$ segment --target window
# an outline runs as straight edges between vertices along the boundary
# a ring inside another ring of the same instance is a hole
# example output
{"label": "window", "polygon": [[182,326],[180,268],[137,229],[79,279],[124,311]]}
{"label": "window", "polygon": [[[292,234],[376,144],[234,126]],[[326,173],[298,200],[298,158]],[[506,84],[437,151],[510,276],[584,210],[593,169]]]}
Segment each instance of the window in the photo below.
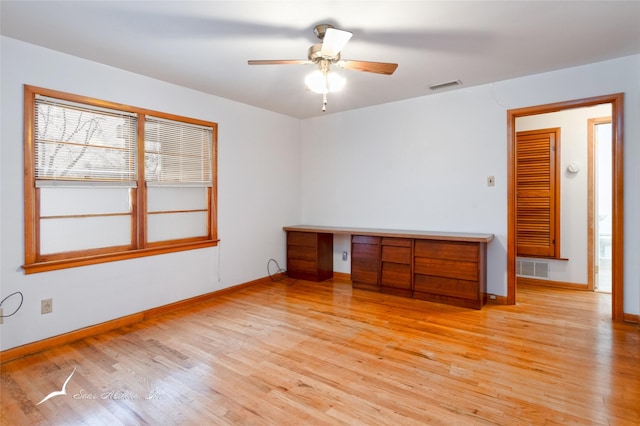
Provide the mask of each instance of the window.
{"label": "window", "polygon": [[29,86],[25,86],[25,266],[26,273],[31,273],[177,251],[214,246],[217,242],[216,215],[216,176],[217,124]]}

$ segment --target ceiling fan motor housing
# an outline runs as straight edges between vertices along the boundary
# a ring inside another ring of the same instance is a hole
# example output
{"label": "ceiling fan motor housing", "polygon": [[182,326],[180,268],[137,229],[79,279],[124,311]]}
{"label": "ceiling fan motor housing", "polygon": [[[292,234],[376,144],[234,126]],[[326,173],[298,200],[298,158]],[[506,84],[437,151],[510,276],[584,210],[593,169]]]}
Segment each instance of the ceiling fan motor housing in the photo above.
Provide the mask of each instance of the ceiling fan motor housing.
{"label": "ceiling fan motor housing", "polygon": [[318,43],[311,46],[308,51],[308,59],[313,62],[316,63],[322,60],[328,60],[334,63],[340,60],[340,53],[332,57],[327,57],[322,54],[322,49],[323,43]]}
{"label": "ceiling fan motor housing", "polygon": [[319,24],[321,25],[316,25],[314,28],[314,33],[317,37],[318,39],[323,40],[326,32],[328,28],[333,28],[335,27],[329,24]]}

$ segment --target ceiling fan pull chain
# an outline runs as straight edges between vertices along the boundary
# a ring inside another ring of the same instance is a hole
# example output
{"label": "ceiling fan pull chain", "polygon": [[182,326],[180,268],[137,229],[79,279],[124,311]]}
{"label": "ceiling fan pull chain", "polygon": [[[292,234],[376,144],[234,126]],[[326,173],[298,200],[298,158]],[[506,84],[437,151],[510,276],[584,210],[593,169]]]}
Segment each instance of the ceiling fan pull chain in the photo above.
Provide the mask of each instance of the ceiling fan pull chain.
{"label": "ceiling fan pull chain", "polygon": [[326,112],[327,98],[327,93],[328,93],[330,89],[328,76],[329,66],[328,62],[323,60],[321,66],[322,64],[322,69],[324,80],[323,102],[322,112]]}

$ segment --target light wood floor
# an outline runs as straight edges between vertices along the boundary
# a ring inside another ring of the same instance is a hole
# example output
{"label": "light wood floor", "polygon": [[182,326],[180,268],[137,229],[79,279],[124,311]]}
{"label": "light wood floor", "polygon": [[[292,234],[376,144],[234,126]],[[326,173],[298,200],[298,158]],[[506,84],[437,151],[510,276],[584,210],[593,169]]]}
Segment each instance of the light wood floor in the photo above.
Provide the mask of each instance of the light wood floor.
{"label": "light wood floor", "polygon": [[[315,283],[288,280],[255,287],[183,310],[1,365],[1,423],[9,425],[51,424],[56,425],[203,425],[207,424],[276,425],[363,424],[367,425],[568,424],[640,425],[640,333],[637,326],[610,322],[610,294],[527,287],[519,288],[517,306],[488,305],[477,311],[361,291],[341,282]],[[67,378],[66,395],[56,396],[37,405],[49,392],[59,391]]]}

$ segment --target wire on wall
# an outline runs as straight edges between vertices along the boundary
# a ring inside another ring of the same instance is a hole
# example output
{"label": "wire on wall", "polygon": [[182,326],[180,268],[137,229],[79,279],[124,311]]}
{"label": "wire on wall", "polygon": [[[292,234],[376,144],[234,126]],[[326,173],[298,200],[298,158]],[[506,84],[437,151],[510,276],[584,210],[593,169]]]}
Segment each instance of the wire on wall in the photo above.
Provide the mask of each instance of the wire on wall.
{"label": "wire on wall", "polygon": [[[286,278],[286,275],[282,275],[281,277],[276,277],[277,274],[280,274],[286,272],[286,270],[282,269],[279,265],[277,261],[274,259],[269,259],[267,266],[267,270],[268,274],[272,281],[280,281]],[[271,264],[274,262],[277,268],[276,272],[273,275],[271,272]]]}
{"label": "wire on wall", "polygon": [[217,247],[217,275],[218,283],[220,283],[222,282],[221,273],[221,249],[220,244],[221,246],[220,242]]}
{"label": "wire on wall", "polygon": [[24,296],[23,296],[22,292],[18,291],[9,295],[0,301],[0,308],[5,301],[13,296],[18,295],[20,296],[20,302],[15,310],[10,314],[6,315],[3,315],[0,317],[5,318],[10,317],[14,315],[18,312],[22,305],[24,300]]}

